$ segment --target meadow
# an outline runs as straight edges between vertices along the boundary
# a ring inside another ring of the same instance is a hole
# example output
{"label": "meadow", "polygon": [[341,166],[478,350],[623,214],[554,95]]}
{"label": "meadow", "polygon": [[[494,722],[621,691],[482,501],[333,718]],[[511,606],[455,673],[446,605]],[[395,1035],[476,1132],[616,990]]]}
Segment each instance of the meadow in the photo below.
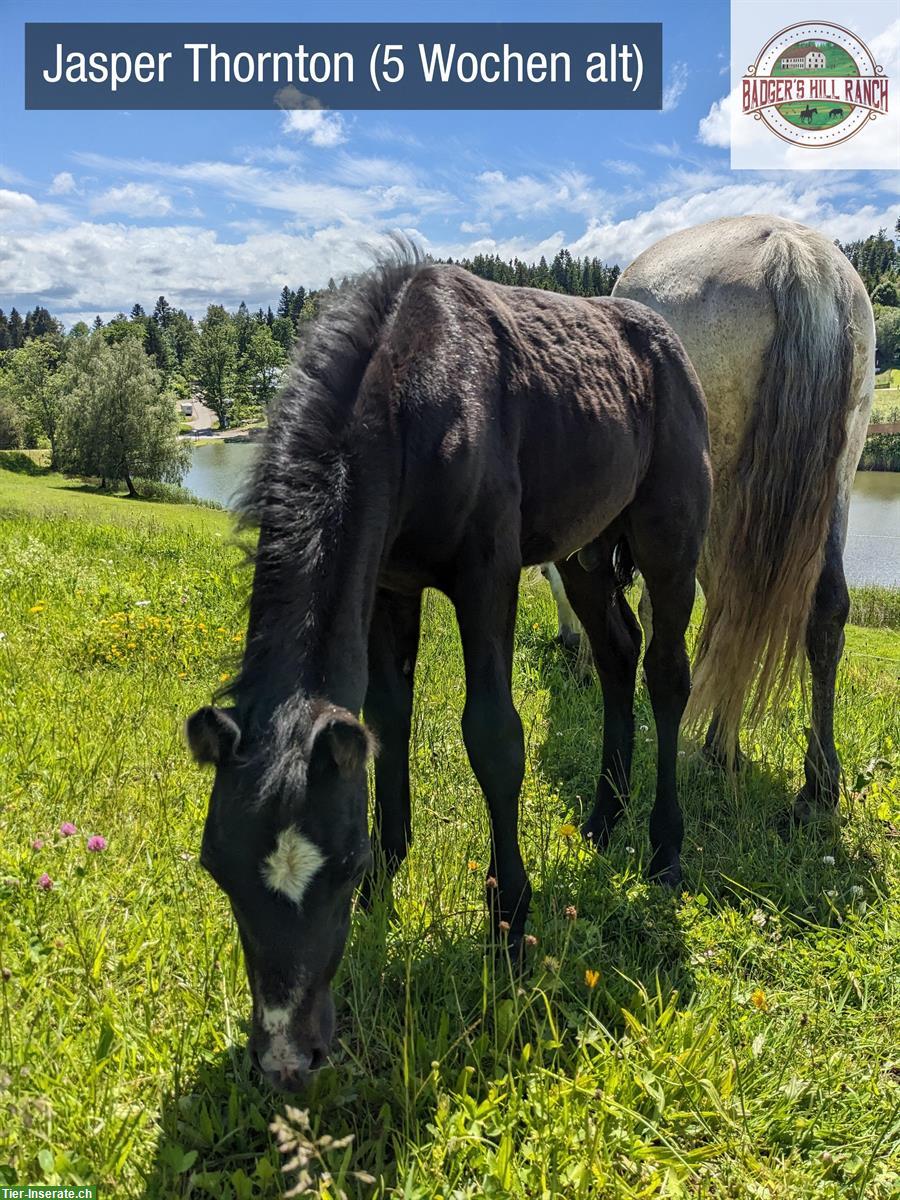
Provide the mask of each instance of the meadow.
{"label": "meadow", "polygon": [[840,820],[796,831],[786,818],[801,762],[806,718],[799,692],[746,741],[752,764],[732,782],[705,766],[686,737],[680,771],[686,826],[684,892],[671,896],[643,878],[655,756],[648,697],[639,691],[633,803],[607,854],[595,856],[574,831],[595,783],[602,721],[599,688],[580,685],[553,643],[555,612],[544,584],[522,582],[514,682],[528,744],[521,839],[535,889],[530,970],[520,981],[487,952],[482,897],[488,845],[484,806],[461,747],[462,676],[458,638],[447,602],[428,595],[412,745],[415,846],[395,885],[395,907],[357,916],[337,984],[339,1035],[335,1056],[294,1110],[251,1075],[244,1049],[249,996],[228,905],[196,861],[210,778],[192,764],[181,741],[181,721],[232,673],[242,644],[247,576],[224,512],[102,495],[55,475],[0,470],[0,1182],[93,1183],[105,1197],[275,1198],[296,1183],[318,1197],[579,1197],[806,1198],[888,1200],[900,1193],[900,728],[900,606],[896,592],[860,591],[841,669],[836,720],[846,779]]}

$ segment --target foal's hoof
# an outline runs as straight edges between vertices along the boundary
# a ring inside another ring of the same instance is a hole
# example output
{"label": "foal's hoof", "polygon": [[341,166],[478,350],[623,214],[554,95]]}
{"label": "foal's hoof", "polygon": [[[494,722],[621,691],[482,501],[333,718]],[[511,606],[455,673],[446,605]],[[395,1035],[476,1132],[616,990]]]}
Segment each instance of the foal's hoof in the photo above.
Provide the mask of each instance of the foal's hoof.
{"label": "foal's hoof", "polygon": [[612,832],[613,825],[606,817],[593,814],[581,825],[581,834],[585,841],[599,851],[604,851],[608,847]]}
{"label": "foal's hoof", "polygon": [[652,882],[658,883],[672,890],[678,889],[682,883],[682,873],[679,855],[659,854],[654,853],[648,868],[648,876]]}

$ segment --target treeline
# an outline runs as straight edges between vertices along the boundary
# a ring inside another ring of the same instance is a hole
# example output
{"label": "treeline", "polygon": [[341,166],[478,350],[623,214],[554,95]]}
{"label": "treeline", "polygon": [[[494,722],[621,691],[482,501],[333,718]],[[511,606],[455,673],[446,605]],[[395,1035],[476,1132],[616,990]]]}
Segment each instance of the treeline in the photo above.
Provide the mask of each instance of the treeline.
{"label": "treeline", "polygon": [[583,296],[605,296],[610,294],[621,272],[618,266],[606,264],[597,258],[577,258],[566,249],[561,249],[549,264],[543,255],[537,264],[528,264],[517,258],[505,260],[498,255],[480,254],[471,259],[459,259],[457,264],[482,278],[509,285],[532,287]]}
{"label": "treeline", "polygon": [[900,219],[897,219],[892,238],[884,228],[864,239],[846,243],[836,242],[863,280],[874,306],[875,316],[877,357],[879,369],[900,365],[900,243]]}

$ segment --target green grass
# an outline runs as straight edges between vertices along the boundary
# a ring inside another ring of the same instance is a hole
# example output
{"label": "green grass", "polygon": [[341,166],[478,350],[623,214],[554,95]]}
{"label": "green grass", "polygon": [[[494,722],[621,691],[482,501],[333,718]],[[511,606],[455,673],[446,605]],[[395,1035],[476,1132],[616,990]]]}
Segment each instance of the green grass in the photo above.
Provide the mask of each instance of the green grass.
{"label": "green grass", "polygon": [[[488,852],[484,808],[461,747],[462,676],[457,635],[445,601],[428,596],[413,738],[415,849],[397,881],[395,923],[382,911],[357,919],[337,984],[340,1044],[307,1099],[313,1128],[297,1135],[320,1196],[410,1197],[805,1198],[888,1200],[900,1187],[900,904],[898,897],[897,637],[886,629],[851,628],[840,678],[837,723],[847,782],[841,824],[794,832],[784,818],[797,782],[806,714],[797,697],[747,743],[754,765],[732,785],[698,764],[687,741],[680,771],[686,820],[685,893],[673,898],[643,880],[654,755],[648,698],[639,692],[633,804],[607,855],[595,857],[567,832],[593,788],[600,743],[599,691],[578,686],[551,642],[555,612],[545,586],[523,584],[514,682],[528,746],[521,841],[536,890],[530,929],[538,939],[531,975],[518,986],[486,958],[481,886]],[[286,1186],[270,1124],[286,1104],[250,1076],[243,1049],[249,1000],[228,904],[196,862],[210,779],[188,762],[179,725],[232,668],[243,630],[244,573],[224,513],[101,497],[54,478],[0,472],[0,881],[0,1164],[0,1176],[33,1182],[96,1182],[105,1197],[278,1197]],[[89,853],[87,835],[107,837],[105,852]],[[69,839],[57,832],[65,820],[79,827]]]}
{"label": "green grass", "polygon": [[900,419],[900,388],[883,388],[875,390],[871,422],[886,422]]}

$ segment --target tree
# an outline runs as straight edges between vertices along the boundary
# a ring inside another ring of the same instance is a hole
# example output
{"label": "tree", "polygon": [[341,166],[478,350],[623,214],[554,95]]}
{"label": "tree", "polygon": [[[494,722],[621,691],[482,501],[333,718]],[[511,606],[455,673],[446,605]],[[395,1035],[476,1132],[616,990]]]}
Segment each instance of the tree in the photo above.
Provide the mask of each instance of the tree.
{"label": "tree", "polygon": [[28,342],[6,355],[5,390],[8,398],[20,412],[27,434],[45,436],[49,442],[51,453],[51,466],[57,467],[57,443],[59,426],[66,400],[64,383],[60,366],[62,355],[62,339],[55,335],[48,335]]}
{"label": "tree", "polygon": [[176,355],[171,339],[166,331],[159,324],[155,318],[148,318],[146,324],[145,351],[153,363],[162,374],[166,383],[177,365]]}
{"label": "tree", "polygon": [[102,319],[98,313],[95,317],[93,324],[93,328],[95,331],[104,328],[104,323]]}
{"label": "tree", "polygon": [[88,325],[83,321],[78,321],[71,328],[68,335],[70,339],[81,339],[89,336],[91,331]]}
{"label": "tree", "polygon": [[233,401],[237,362],[235,333],[233,325],[222,306],[210,305],[206,317],[200,322],[200,332],[192,359],[193,374],[204,401],[216,413],[222,430],[227,429]]}
{"label": "tree", "polygon": [[190,448],[177,438],[179,421],[173,402],[161,392],[161,377],[135,338],[109,343],[100,336],[93,337],[80,349],[70,369],[71,397],[61,431],[60,459],[65,471],[125,482],[130,496],[138,495],[134,479],[180,482],[190,462]]}
{"label": "tree", "polygon": [[[278,317],[272,325],[270,335],[281,348],[285,357],[289,356],[291,352],[295,335],[295,324],[289,317]],[[269,331],[269,327],[265,325],[266,330]]]}
{"label": "tree", "polygon": [[286,284],[282,289],[277,308],[277,316],[281,318],[291,317],[294,303],[294,294]]}
{"label": "tree", "polygon": [[153,314],[153,318],[163,329],[167,329],[172,310],[164,295],[160,295],[154,308]]}
{"label": "tree", "polygon": [[900,301],[898,298],[898,291],[896,283],[891,278],[884,278],[873,290],[871,294],[873,305],[879,305],[897,308]]}
{"label": "tree", "polygon": [[25,342],[25,338],[24,323],[21,316],[15,307],[11,308],[8,320],[8,330],[9,348],[14,349],[22,347]]}
{"label": "tree", "polygon": [[277,391],[282,370],[286,360],[286,355],[282,346],[273,336],[267,325],[254,326],[242,364],[244,380],[247,391],[256,403],[263,407],[267,406]]}
{"label": "tree", "polygon": [[875,311],[876,348],[880,364],[884,367],[891,367],[900,362],[900,308],[886,307],[878,307]]}

